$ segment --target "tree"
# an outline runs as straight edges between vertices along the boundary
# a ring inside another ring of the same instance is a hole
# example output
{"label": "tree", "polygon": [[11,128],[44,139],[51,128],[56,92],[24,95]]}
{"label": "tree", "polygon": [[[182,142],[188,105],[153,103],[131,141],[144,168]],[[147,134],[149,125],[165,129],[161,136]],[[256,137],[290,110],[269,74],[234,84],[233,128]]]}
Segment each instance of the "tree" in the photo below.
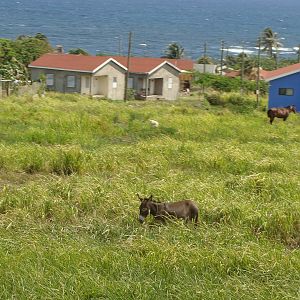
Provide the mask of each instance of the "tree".
{"label": "tree", "polygon": [[296,51],[297,57],[297,61],[299,64],[300,60],[300,44],[295,48],[293,49],[298,49]]}
{"label": "tree", "polygon": [[8,39],[0,39],[0,65],[5,62],[10,61],[14,56],[15,58],[16,53],[14,47],[14,42]]}
{"label": "tree", "polygon": [[44,41],[48,43],[48,38],[42,33],[36,33],[36,36],[35,34],[34,38]]}
{"label": "tree", "polygon": [[80,48],[75,48],[77,49],[71,49],[67,52],[70,54],[74,54],[79,55],[79,54],[87,56],[89,56],[89,53],[86,51]]}
{"label": "tree", "polygon": [[14,80],[26,80],[28,75],[27,70],[24,65],[15,58],[16,54],[14,45],[15,45],[14,41],[13,41],[6,39],[0,39],[0,75],[3,79]]}
{"label": "tree", "polygon": [[282,46],[282,43],[279,42],[279,38],[277,33],[273,31],[269,26],[267,29],[266,27],[262,33],[261,40],[262,51],[267,52],[270,57],[276,59],[277,56],[275,52],[274,54],[274,49],[278,50],[277,49]]}
{"label": "tree", "polygon": [[198,64],[214,64],[213,59],[211,57],[207,56],[204,56],[200,57],[197,61]]}
{"label": "tree", "polygon": [[240,69],[244,68],[243,69],[244,74],[248,76],[252,71],[254,67],[255,69],[256,63],[256,59],[250,56],[243,52],[237,56],[237,63]]}
{"label": "tree", "polygon": [[42,34],[38,33],[36,37],[32,37],[24,35],[19,36],[15,41],[7,39],[0,39],[0,75],[5,79],[26,81],[28,78],[28,74],[26,66],[34,60],[38,58],[45,53],[51,52],[52,50],[47,38]]}
{"label": "tree", "polygon": [[13,57],[10,61],[6,61],[1,64],[0,65],[0,74],[3,79],[14,80],[26,81],[28,78],[28,72],[26,67],[15,58]]}
{"label": "tree", "polygon": [[34,37],[22,37],[21,39],[17,39],[15,42],[15,46],[16,56],[17,60],[22,63],[26,66],[30,64],[30,63],[38,58],[42,55],[46,53],[52,52],[52,48],[47,39],[42,39]]}
{"label": "tree", "polygon": [[183,57],[184,53],[184,48],[178,43],[174,42],[168,45],[166,50],[165,51],[165,56],[162,57],[173,59],[179,59]]}

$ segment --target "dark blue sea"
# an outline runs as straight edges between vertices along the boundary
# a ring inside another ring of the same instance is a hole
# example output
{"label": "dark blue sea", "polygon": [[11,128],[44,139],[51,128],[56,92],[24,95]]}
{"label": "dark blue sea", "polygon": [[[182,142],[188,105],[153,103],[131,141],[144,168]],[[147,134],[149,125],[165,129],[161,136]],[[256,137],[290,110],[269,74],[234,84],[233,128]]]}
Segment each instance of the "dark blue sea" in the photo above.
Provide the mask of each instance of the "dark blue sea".
{"label": "dark blue sea", "polygon": [[256,40],[265,27],[271,27],[279,36],[283,45],[280,49],[280,56],[293,55],[295,49],[300,43],[300,0],[295,0],[171,0],[16,0],[0,0],[0,37],[14,39],[20,35],[33,35],[38,32],[44,33],[53,45],[62,44],[67,52],[71,48],[82,48],[91,53],[125,54],[127,50],[129,30],[133,32],[133,55],[161,56],[169,43],[178,42],[184,47],[186,57],[196,58],[203,55],[203,44],[207,43],[208,55],[216,57],[219,55],[220,43],[223,39],[225,43],[225,49],[234,54],[241,53],[243,45],[248,53],[256,53]]}

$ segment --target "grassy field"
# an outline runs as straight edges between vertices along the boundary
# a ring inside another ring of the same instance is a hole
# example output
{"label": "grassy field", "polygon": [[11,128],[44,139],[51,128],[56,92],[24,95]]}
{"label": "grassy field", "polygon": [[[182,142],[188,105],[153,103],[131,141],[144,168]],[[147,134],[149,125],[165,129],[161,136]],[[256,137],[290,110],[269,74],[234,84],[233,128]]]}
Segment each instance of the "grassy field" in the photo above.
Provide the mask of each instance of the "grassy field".
{"label": "grassy field", "polygon": [[[14,97],[0,100],[0,299],[265,299],[300,299],[300,117],[292,114],[286,122],[276,119],[271,127],[264,111],[258,110],[239,113],[230,108],[214,108],[196,98],[172,102],[122,102],[96,101],[76,95],[49,94],[46,98]],[[171,222],[165,226],[154,225],[150,217],[143,226],[137,221],[139,203],[136,193],[147,196],[153,194],[156,199],[171,201],[187,198],[196,200],[200,213],[200,223],[197,228],[177,222]],[[161,125],[157,128],[151,128],[148,119],[156,119]]]}

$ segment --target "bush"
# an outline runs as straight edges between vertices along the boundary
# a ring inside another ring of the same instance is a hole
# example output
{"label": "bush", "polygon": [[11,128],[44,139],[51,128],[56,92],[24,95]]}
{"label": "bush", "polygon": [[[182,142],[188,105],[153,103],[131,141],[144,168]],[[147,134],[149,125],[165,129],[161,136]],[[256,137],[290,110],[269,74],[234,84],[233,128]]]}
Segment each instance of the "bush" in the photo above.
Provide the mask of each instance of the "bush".
{"label": "bush", "polygon": [[206,100],[212,105],[220,105],[224,106],[225,103],[221,96],[222,95],[218,92],[213,92],[205,94],[205,100]]}
{"label": "bush", "polygon": [[[256,89],[256,81],[244,80],[242,83],[240,78],[231,78],[223,76],[211,74],[207,74],[195,73],[195,84],[204,87],[209,87],[217,91],[222,92],[238,92],[242,89],[247,93],[255,94]],[[268,89],[268,84],[262,80],[260,83],[260,91],[261,95],[267,94]]]}
{"label": "bush", "polygon": [[79,174],[82,171],[84,159],[82,150],[76,149],[70,149],[68,150],[60,150],[57,156],[52,162],[51,169],[52,167],[52,172],[58,175],[71,175],[75,173]]}
{"label": "bush", "polygon": [[236,112],[247,112],[253,110],[255,107],[255,101],[247,95],[243,95],[238,93],[226,93],[213,92],[205,94],[205,100],[207,100],[211,105],[227,107]]}

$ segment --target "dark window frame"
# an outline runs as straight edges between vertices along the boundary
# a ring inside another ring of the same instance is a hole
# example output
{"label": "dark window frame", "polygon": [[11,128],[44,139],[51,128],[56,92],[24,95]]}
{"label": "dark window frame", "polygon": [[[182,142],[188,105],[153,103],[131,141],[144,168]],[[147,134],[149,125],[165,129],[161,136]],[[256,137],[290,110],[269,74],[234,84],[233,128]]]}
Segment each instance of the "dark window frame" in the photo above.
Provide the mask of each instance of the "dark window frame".
{"label": "dark window frame", "polygon": [[[294,88],[279,88],[278,93],[280,96],[294,96]],[[288,93],[289,90],[291,93]]]}
{"label": "dark window frame", "polygon": [[[46,73],[46,86],[51,87],[53,87],[55,82],[55,77],[54,73]],[[52,84],[49,84],[50,81]]]}
{"label": "dark window frame", "polygon": [[76,88],[76,76],[74,75],[67,75],[66,82],[67,80],[66,84],[67,88]]}

